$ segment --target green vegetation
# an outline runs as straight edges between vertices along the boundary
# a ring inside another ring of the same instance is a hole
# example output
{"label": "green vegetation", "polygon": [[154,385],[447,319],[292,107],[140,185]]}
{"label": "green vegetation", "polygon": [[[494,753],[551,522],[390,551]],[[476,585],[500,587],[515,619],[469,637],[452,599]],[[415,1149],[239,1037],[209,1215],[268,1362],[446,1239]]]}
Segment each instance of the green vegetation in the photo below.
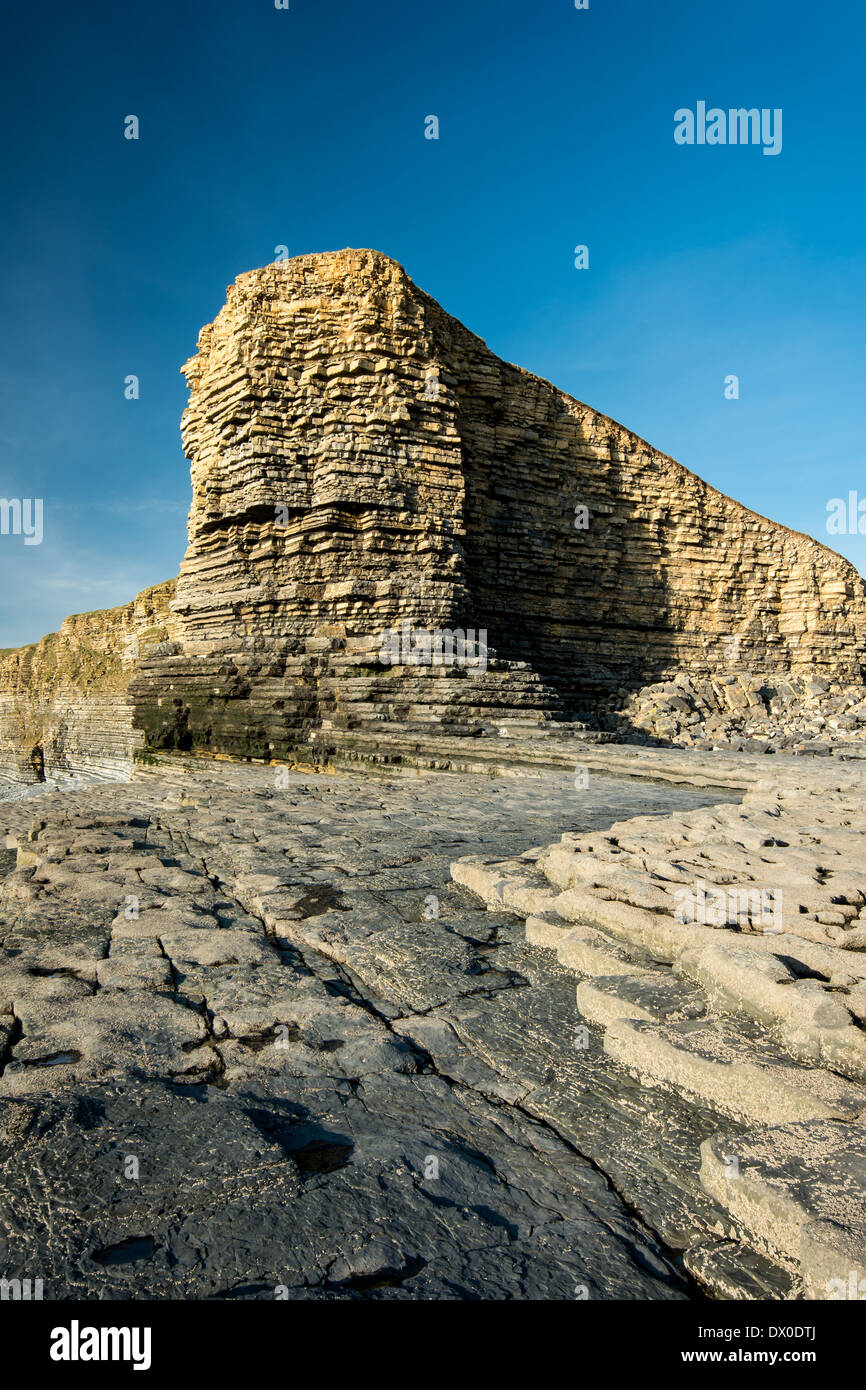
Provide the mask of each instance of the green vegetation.
{"label": "green vegetation", "polygon": [[154,752],[147,748],[134,750],[133,757],[134,763],[149,766],[158,766],[158,759]]}

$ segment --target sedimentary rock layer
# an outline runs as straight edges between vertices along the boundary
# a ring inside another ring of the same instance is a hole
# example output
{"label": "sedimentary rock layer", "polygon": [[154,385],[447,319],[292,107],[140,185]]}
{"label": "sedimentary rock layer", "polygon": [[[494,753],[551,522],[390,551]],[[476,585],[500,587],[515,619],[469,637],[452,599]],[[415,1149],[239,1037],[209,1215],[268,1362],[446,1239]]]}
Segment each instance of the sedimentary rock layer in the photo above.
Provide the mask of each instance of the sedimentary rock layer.
{"label": "sedimentary rock layer", "polygon": [[[603,833],[566,833],[557,843],[506,862],[467,856],[451,866],[455,881],[479,894],[492,910],[511,909],[525,918],[528,942],[555,950],[559,962],[580,977],[575,997],[586,1031],[601,1029],[605,1054],[657,1094],[717,1113],[721,1129],[699,1146],[702,1186],[729,1214],[740,1240],[757,1255],[789,1268],[807,1297],[857,1297],[847,1291],[866,1266],[866,1229],[862,1217],[866,1178],[866,954],[866,878],[861,869],[864,828],[861,779],[856,772],[812,761],[807,771],[779,758],[772,781],[756,779],[740,805],[717,805],[684,814],[621,819]],[[719,1293],[732,1286],[727,1254],[702,1246],[686,1255],[687,1268]]]}
{"label": "sedimentary rock layer", "polygon": [[171,582],[145,591],[127,606],[69,617],[58,631],[38,643],[0,656],[0,778],[27,782],[57,779],[83,772],[111,777],[129,775],[133,750],[143,743],[143,734],[134,730],[127,688],[136,661],[143,653],[157,651],[168,643],[172,620],[167,608],[175,585]]}
{"label": "sedimentary rock layer", "polygon": [[[512,853],[524,840],[530,815],[550,838],[585,800],[562,775],[518,784],[507,778],[309,776],[174,755],[139,767],[132,785],[38,794],[29,804],[0,805],[0,1248],[4,1278],[40,1271],[47,1298],[261,1298],[322,1299],[679,1298],[691,1291],[660,1228],[706,1239],[715,1208],[701,1193],[696,1170],[674,1173],[685,1140],[676,1106],[661,1115],[652,1099],[642,1111],[654,1137],[634,1125],[635,1087],[601,1056],[562,1052],[574,1016],[573,981],[524,944],[522,923],[480,907],[448,880],[449,860],[470,847]],[[594,818],[606,824],[613,810],[700,805],[707,793],[643,787],[616,781],[594,799]],[[598,1168],[605,1150],[627,1186],[640,1189],[640,1215]],[[713,1129],[690,1123],[686,1134],[693,1153]]]}
{"label": "sedimentary rock layer", "polygon": [[[866,643],[865,587],[851,565],[825,548],[738,505],[618,424],[496,355],[413,283],[398,264],[372,251],[346,251],[274,264],[239,277],[185,369],[191,394],[182,429],[194,481],[188,545],[173,607],[183,654],[174,661],[146,664],[135,687],[140,720],[152,738],[239,749],[237,702],[248,702],[254,743],[281,745],[281,727],[261,715],[260,691],[272,709],[282,681],[283,722],[357,724],[376,714],[403,721],[429,714],[478,719],[498,707],[562,715],[678,671],[707,676],[720,668],[861,682]],[[484,629],[496,657],[483,683],[466,672],[405,670],[378,670],[378,634],[405,621],[426,629]],[[171,679],[185,706],[181,727],[154,710],[154,692]],[[526,663],[536,683],[513,679],[514,661]]]}
{"label": "sedimentary rock layer", "polygon": [[[40,1269],[50,1297],[273,1297],[278,1285],[292,1298],[528,1297],[671,1298],[705,1291],[722,1298],[857,1297],[863,1273],[866,963],[862,943],[866,879],[856,866],[864,823],[856,777],[827,760],[778,758],[774,786],[758,785],[764,758],[600,746],[589,785],[578,789],[561,767],[538,765],[531,776],[323,776],[166,754],[138,767],[133,784],[45,794],[0,809],[0,1204],[7,1278]],[[735,908],[754,889],[731,926],[677,921],[678,894],[700,880],[724,887]],[[781,932],[760,919],[760,888],[784,888]],[[744,799],[709,787],[715,765],[750,788]],[[136,1182],[120,1168],[130,1154],[141,1160]],[[528,829],[549,849],[527,849]]]}
{"label": "sedimentary rock layer", "polygon": [[[348,733],[475,733],[555,721],[687,742],[798,738],[860,730],[866,656],[866,589],[852,566],[820,544],[747,511],[615,422],[490,352],[484,343],[415,286],[399,265],[375,251],[348,251],[296,258],[241,275],[185,367],[191,395],[182,430],[193,478],[188,543],[174,595],[160,587],[160,640],[134,649],[129,637],[148,595],[113,616],[71,620],[57,636],[0,664],[0,737],[20,768],[117,767],[137,744],[242,757],[277,758]],[[383,657],[383,633],[484,633],[484,660],[437,662],[404,646]],[[105,656],[104,669],[88,670],[95,648]]]}

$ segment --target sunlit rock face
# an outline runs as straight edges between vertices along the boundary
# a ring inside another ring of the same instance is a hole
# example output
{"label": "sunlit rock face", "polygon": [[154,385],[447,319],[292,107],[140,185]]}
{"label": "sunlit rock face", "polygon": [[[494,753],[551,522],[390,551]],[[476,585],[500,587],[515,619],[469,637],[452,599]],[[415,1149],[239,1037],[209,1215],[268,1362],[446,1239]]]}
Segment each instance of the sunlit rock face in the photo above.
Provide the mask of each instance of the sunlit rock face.
{"label": "sunlit rock face", "polygon": [[[188,546],[166,620],[167,641],[140,651],[121,682],[139,738],[155,748],[197,749],[243,757],[280,757],[325,731],[417,730],[456,733],[578,719],[661,737],[725,738],[732,727],[746,735],[798,719],[808,681],[850,710],[862,699],[866,641],[866,590],[854,567],[825,547],[743,508],[621,426],[518,367],[505,363],[412,282],[400,266],[377,251],[347,251],[291,259],[241,275],[184,369],[191,396],[181,425],[193,483]],[[483,660],[436,660],[443,632],[483,644]],[[804,738],[837,710],[821,706],[799,721]],[[667,688],[674,678],[694,682],[685,693]]]}
{"label": "sunlit rock face", "polygon": [[[208,746],[249,754],[323,721],[350,727],[384,719],[457,726],[502,715],[541,719],[582,714],[680,672],[810,673],[859,684],[866,647],[865,587],[851,565],[824,547],[742,508],[619,425],[496,355],[413,284],[399,265],[375,251],[346,251],[279,262],[239,277],[184,370],[191,390],[182,432],[194,483],[188,542],[172,610],[182,654],[145,667],[136,685],[141,722],[155,741]],[[415,628],[484,631],[490,654],[485,671],[379,663],[380,636],[407,622]],[[154,691],[170,678],[179,716],[154,708]]]}
{"label": "sunlit rock face", "polygon": [[434,626],[447,621],[467,602],[463,548],[466,531],[466,484],[454,386],[438,379],[445,365],[437,331],[446,318],[393,262],[373,252],[304,257],[245,274],[228,291],[227,305],[200,336],[198,353],[184,366],[191,397],[182,425],[184,448],[191,461],[193,497],[189,520],[189,547],[181,568],[175,607],[185,652],[237,651],[239,638],[272,643],[314,633],[322,623],[343,623],[351,633],[373,632],[404,617]]}
{"label": "sunlit rock face", "polygon": [[134,729],[128,688],[135,666],[143,655],[171,651],[172,618],[167,607],[174,591],[174,581],[144,591],[126,606],[68,617],[57,633],[46,636],[38,643],[0,655],[0,800],[5,786],[49,781],[62,783],[80,776],[114,779],[128,774],[135,751],[144,741],[142,733]]}

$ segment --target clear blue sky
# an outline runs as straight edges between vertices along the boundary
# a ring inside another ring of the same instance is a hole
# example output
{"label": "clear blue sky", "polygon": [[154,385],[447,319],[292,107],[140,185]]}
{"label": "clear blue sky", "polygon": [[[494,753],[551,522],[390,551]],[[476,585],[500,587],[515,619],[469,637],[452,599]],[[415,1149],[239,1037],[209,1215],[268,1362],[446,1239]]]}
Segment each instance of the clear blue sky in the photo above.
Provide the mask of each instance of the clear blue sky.
{"label": "clear blue sky", "polygon": [[[297,254],[355,246],[384,250],[496,351],[608,413],[750,507],[833,544],[866,572],[866,536],[827,537],[827,501],[857,488],[866,499],[864,301],[864,7],[851,1],[733,0],[722,6],[688,0],[591,0],[587,12],[564,0],[292,0],[286,12],[266,0],[160,0],[147,4],[44,2],[6,9],[2,37],[2,332],[0,336],[0,497],[43,497],[46,535],[41,547],[0,536],[0,646],[17,645],[55,629],[66,614],[125,602],[143,587],[175,575],[183,552],[190,483],[177,429],[186,394],[179,370],[237,273],[272,260],[279,243]],[[754,147],[679,147],[673,142],[674,110],[697,104],[783,109],[783,151],[775,158]],[[123,139],[125,115],[140,116],[141,139]],[[424,116],[439,115],[440,140],[424,140]],[[590,270],[574,269],[574,245],[589,245]],[[740,400],[724,400],[724,377],[739,375]],[[124,377],[140,377],[141,399],[124,400]]]}

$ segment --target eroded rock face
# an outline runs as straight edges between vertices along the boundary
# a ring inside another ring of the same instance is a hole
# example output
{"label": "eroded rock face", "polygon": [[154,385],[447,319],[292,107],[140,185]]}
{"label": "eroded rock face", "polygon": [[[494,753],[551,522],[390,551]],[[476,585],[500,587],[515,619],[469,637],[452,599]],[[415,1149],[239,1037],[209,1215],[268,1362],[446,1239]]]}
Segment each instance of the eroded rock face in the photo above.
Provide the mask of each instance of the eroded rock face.
{"label": "eroded rock face", "polygon": [[[362,729],[377,721],[466,726],[506,712],[537,720],[589,712],[676,671],[706,677],[728,669],[862,684],[866,623],[863,582],[849,564],[822,546],[745,510],[619,425],[494,354],[412,283],[400,266],[375,251],[349,251],[294,259],[241,275],[185,370],[191,390],[182,432],[194,482],[188,545],[173,606],[182,655],[143,664],[133,690],[138,722],[157,746],[200,746],[235,753],[283,752],[300,731],[323,723]],[[380,634],[407,622],[423,629],[485,630],[491,655],[486,672],[379,663]],[[182,705],[167,712],[155,703],[168,682]]]}
{"label": "eroded rock face", "polygon": [[778,756],[769,782],[761,756],[595,745],[587,784],[572,780],[575,737],[539,739],[532,772],[497,738],[503,777],[475,767],[447,775],[325,775],[164,754],[141,766],[131,784],[44,793],[0,810],[0,1033],[0,1268],[8,1279],[40,1272],[51,1298],[684,1298],[703,1290],[720,1298],[858,1298],[866,1264],[862,1211],[866,1098],[863,815],[860,779],[841,762]]}
{"label": "eroded rock face", "polygon": [[134,749],[144,743],[142,734],[134,730],[127,689],[136,661],[146,652],[170,648],[172,619],[167,606],[174,591],[174,581],[145,591],[127,606],[69,617],[57,632],[35,644],[0,656],[0,782],[24,783],[66,779],[80,773],[116,778],[128,774]]}
{"label": "eroded rock face", "polygon": [[[742,760],[740,774],[754,779],[741,804],[714,805],[682,814],[628,817],[615,822],[603,833],[566,833],[559,842],[506,861],[471,855],[452,864],[452,876],[495,910],[509,909],[525,917],[527,942],[554,950],[560,963],[580,977],[575,997],[589,1043],[600,1028],[604,1053],[659,1097],[717,1113],[721,1131],[701,1141],[701,1184],[731,1219],[717,1228],[721,1243],[694,1242],[685,1255],[686,1268],[718,1297],[744,1297],[741,1250],[790,1270],[801,1295],[819,1299],[859,1298],[866,1261],[864,1125],[866,1117],[866,878],[861,869],[864,828],[861,777],[849,768],[818,759],[797,762],[775,758],[773,780],[759,777],[760,759]],[[740,1245],[734,1274],[728,1241],[733,1231]],[[700,755],[679,753],[685,775]],[[634,750],[637,767],[650,750]]]}
{"label": "eroded rock face", "polygon": [[[176,586],[148,592],[127,609],[70,620],[56,637],[4,659],[0,672],[0,740],[26,778],[87,764],[99,771],[128,767],[133,748],[197,750],[237,757],[331,756],[345,734],[485,733],[510,724],[588,723],[600,731],[680,743],[837,742],[860,735],[866,655],[866,589],[853,567],[820,544],[761,518],[719,493],[620,425],[495,355],[379,252],[350,250],[277,263],[240,276],[184,369],[191,393],[182,433],[192,472],[189,543]],[[408,656],[405,631],[485,636],[483,661],[448,664]],[[160,640],[135,647],[130,637],[156,602]],[[384,633],[400,634],[396,656],[382,657]]]}
{"label": "eroded rock face", "polygon": [[[699,1145],[715,1128],[650,1100],[636,1113],[635,1087],[601,1054],[562,1048],[574,1022],[574,981],[524,944],[522,923],[473,903],[449,878],[449,861],[469,846],[507,854],[523,843],[529,818],[548,838],[581,810],[603,825],[619,809],[692,807],[708,800],[705,792],[611,780],[587,801],[561,772],[539,780],[306,776],[222,763],[203,775],[197,760],[162,757],[130,784],[42,794],[27,805],[0,805],[0,876],[0,1275],[16,1279],[38,1270],[48,1298],[212,1298],[371,1299],[683,1299],[691,1290],[676,1257],[683,1240],[707,1239],[717,1217],[698,1180]],[[693,1155],[688,1172],[673,1176],[685,1148]],[[611,1155],[612,1183],[598,1167],[602,1152]]]}

